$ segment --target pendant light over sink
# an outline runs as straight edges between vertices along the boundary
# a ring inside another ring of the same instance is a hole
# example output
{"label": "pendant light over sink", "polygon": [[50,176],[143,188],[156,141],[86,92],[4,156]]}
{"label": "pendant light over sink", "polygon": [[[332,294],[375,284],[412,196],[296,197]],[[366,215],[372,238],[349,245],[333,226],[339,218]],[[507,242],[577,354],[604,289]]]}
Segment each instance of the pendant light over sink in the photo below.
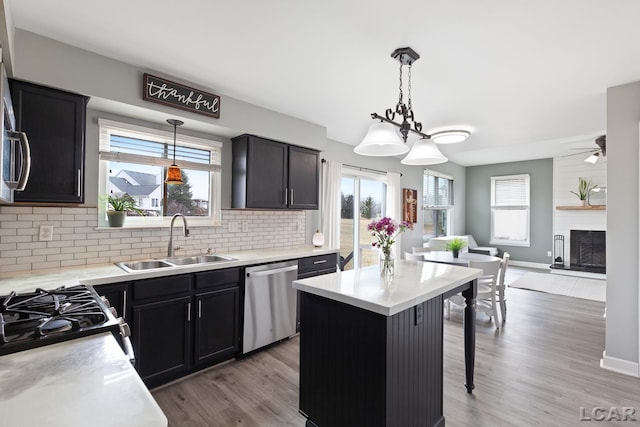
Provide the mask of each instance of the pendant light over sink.
{"label": "pendant light over sink", "polygon": [[182,176],[180,168],[176,165],[175,161],[176,151],[176,140],[177,126],[180,126],[184,124],[184,122],[176,119],[168,119],[167,122],[174,126],[173,151],[173,163],[168,167],[165,182],[167,184],[183,184]]}

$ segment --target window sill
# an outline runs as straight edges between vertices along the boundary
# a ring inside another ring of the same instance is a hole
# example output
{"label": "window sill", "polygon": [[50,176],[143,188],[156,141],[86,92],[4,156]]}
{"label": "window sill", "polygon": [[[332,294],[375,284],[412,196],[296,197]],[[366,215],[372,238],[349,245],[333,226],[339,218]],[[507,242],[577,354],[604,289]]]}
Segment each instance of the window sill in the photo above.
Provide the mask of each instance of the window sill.
{"label": "window sill", "polygon": [[489,243],[490,245],[503,246],[510,246],[525,247],[529,247],[531,246],[530,242],[519,242],[499,241],[490,241]]}

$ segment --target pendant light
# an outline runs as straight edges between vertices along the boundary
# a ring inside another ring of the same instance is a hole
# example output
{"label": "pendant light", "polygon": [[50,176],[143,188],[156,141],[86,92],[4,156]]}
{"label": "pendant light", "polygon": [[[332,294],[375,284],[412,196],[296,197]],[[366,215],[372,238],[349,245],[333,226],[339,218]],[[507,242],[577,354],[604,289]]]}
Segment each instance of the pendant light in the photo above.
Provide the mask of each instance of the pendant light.
{"label": "pendant light", "polygon": [[176,140],[177,126],[180,126],[184,124],[184,122],[176,119],[168,119],[167,122],[174,126],[174,131],[173,154],[173,163],[168,167],[167,172],[165,183],[168,184],[183,184],[182,176],[180,168],[176,165],[175,161],[176,151]]}
{"label": "pendant light", "polygon": [[407,156],[401,160],[401,163],[407,165],[430,165],[444,163],[448,161],[448,160],[439,150],[434,142],[428,139],[422,138],[423,139],[416,140]]}
{"label": "pendant light", "polygon": [[[399,95],[395,108],[388,108],[383,115],[371,112],[371,118],[376,121],[370,127],[363,140],[352,150],[357,154],[368,156],[398,156],[409,152],[401,163],[409,165],[425,165],[443,163],[449,160],[442,155],[434,143],[443,144],[450,144],[464,141],[470,136],[470,132],[466,130],[445,130],[429,135],[422,131],[422,123],[415,120],[415,116],[412,108],[411,81],[412,64],[419,59],[420,55],[409,46],[392,51],[391,57],[399,61]],[[409,136],[417,136],[422,138],[414,143],[411,152],[407,143]],[[407,67],[406,104],[403,77],[403,69]]]}

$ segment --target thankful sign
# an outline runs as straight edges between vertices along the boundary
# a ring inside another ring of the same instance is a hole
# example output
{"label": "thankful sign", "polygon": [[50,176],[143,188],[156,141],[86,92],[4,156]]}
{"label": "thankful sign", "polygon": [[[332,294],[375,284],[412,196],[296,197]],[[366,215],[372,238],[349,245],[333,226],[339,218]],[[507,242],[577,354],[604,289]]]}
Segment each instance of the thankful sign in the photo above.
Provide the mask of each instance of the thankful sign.
{"label": "thankful sign", "polygon": [[200,90],[145,73],[143,77],[143,84],[144,88],[143,99],[149,101],[170,106],[192,112],[209,116],[215,118],[219,118],[220,112],[220,96],[202,91]]}

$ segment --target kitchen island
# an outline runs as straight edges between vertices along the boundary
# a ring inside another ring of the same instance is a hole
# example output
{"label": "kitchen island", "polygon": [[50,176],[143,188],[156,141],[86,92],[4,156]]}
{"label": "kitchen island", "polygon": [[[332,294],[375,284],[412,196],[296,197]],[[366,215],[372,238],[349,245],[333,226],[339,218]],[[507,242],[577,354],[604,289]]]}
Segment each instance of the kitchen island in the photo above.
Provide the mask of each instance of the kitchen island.
{"label": "kitchen island", "polygon": [[465,317],[465,340],[466,386],[469,394],[473,388],[473,372],[475,341],[475,279],[481,275],[481,270],[428,262],[398,261],[393,278],[381,278],[378,265],[294,281],[294,287],[301,291],[300,376],[300,411],[307,419],[307,426],[444,426],[443,405],[443,299],[462,291],[466,300]]}

